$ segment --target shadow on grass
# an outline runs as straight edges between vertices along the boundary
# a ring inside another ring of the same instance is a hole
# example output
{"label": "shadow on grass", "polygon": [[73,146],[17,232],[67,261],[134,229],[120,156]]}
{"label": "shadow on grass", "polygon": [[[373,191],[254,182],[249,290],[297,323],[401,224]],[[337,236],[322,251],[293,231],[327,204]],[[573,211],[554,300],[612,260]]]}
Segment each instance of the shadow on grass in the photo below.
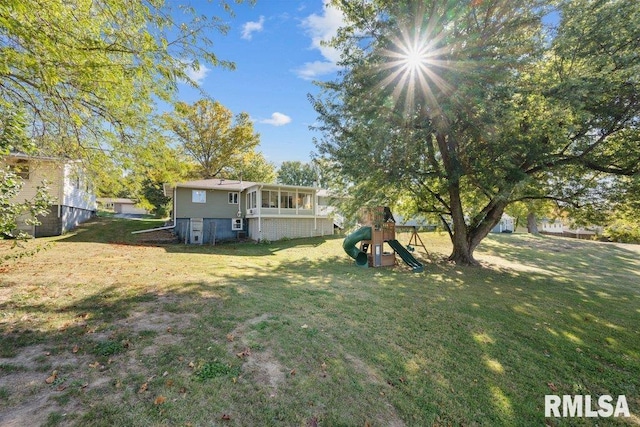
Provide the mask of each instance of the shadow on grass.
{"label": "shadow on grass", "polygon": [[[2,303],[0,309],[38,313],[41,319],[64,315],[74,320],[64,329],[49,330],[27,319],[9,329],[2,323],[0,347],[14,354],[35,343],[54,348],[74,339],[93,340],[87,329],[108,330],[120,319],[127,319],[144,310],[141,305],[158,302],[157,311],[168,311],[187,320],[182,330],[187,356],[206,358],[207,348],[231,346],[224,337],[244,326],[248,349],[264,358],[268,354],[290,373],[275,392],[247,374],[244,381],[252,381],[240,399],[218,398],[234,410],[234,420],[240,425],[302,425],[315,418],[329,425],[362,425],[372,419],[385,426],[397,420],[407,425],[541,425],[562,420],[544,420],[544,395],[549,394],[627,395],[632,413],[640,412],[640,365],[638,263],[633,251],[622,247],[532,238],[517,239],[502,235],[483,244],[483,252],[514,261],[499,267],[463,268],[444,263],[425,262],[425,272],[416,274],[401,266],[394,269],[359,268],[335,246],[337,252],[321,257],[314,251],[342,237],[284,241],[268,245],[228,244],[213,247],[173,245],[163,247],[167,252],[248,256],[283,256],[280,251],[300,248],[297,258],[268,263],[259,258],[232,271],[208,270],[210,280],[186,281],[170,288],[171,300],[147,292],[133,293],[111,286],[62,306],[27,300]],[[185,409],[173,407],[158,412],[151,403],[132,398],[128,404],[142,406],[135,421],[142,424],[181,423],[185,410],[217,404],[206,396],[181,402]],[[95,409],[87,409],[94,417],[114,421]],[[124,404],[125,396],[118,393],[112,406]],[[229,381],[216,387],[233,387]]]}
{"label": "shadow on grass", "polygon": [[339,235],[294,239],[285,239],[274,242],[264,243],[258,243],[254,241],[227,241],[219,242],[215,245],[206,244],[198,245],[179,243],[162,244],[145,242],[145,234],[132,234],[133,231],[147,230],[164,226],[163,220],[151,219],[136,220],[106,217],[99,217],[82,224],[73,231],[63,236],[55,238],[56,241],[68,242],[100,243],[160,247],[169,253],[182,253],[251,256],[267,256],[272,255],[282,250],[293,248],[314,248],[319,246],[329,239],[340,239],[345,237]]}

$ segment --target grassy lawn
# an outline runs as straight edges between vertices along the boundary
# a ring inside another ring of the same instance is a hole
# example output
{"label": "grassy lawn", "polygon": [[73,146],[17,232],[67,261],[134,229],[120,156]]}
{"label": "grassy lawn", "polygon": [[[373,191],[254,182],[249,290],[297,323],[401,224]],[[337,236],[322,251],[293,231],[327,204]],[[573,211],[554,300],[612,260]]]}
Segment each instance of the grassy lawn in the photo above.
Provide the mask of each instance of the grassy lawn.
{"label": "grassy lawn", "polygon": [[[425,262],[425,273],[415,274],[401,265],[393,269],[361,269],[341,249],[342,238],[294,240],[269,244],[227,244],[215,246],[139,245],[129,231],[162,225],[154,220],[130,221],[103,217],[67,236],[30,242],[25,251],[49,241],[49,247],[34,255],[0,264],[0,425],[185,426],[449,426],[640,425],[640,247],[515,234],[490,236],[476,253],[484,268],[459,268],[441,261],[450,249],[447,236],[434,233],[421,235],[430,253],[416,252]],[[626,395],[632,417],[624,419],[544,419],[545,394]],[[9,242],[0,242],[0,256],[8,251]]]}

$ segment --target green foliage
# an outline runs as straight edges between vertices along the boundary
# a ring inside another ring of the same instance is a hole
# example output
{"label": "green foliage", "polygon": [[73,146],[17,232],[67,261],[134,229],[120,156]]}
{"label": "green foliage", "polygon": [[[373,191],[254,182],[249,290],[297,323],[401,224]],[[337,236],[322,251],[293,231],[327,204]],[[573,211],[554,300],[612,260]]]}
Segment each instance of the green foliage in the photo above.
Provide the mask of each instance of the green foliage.
{"label": "green foliage", "polygon": [[[370,1],[365,9],[358,0],[335,2],[345,15],[348,23],[330,44],[341,51],[344,70],[338,81],[322,84],[323,93],[311,99],[320,117],[323,137],[317,144],[320,155],[332,169],[333,186],[351,196],[345,203],[353,212],[363,205],[407,204],[403,199],[414,198],[414,214],[438,216],[449,228],[453,249],[450,259],[463,264],[474,264],[473,252],[511,203],[553,199],[560,207],[588,206],[594,211],[606,206],[606,182],[613,176],[640,173],[639,131],[640,101],[637,91],[640,39],[639,2],[628,0],[614,2],[521,0],[515,1],[450,2]],[[561,20],[557,28],[545,28],[542,18],[553,9],[560,12]],[[602,25],[603,19],[620,25]]]}
{"label": "green foliage", "polygon": [[616,218],[608,224],[604,230],[603,235],[605,237],[609,240],[615,242],[640,244],[640,220],[637,218]]}
{"label": "green foliage", "polygon": [[126,350],[126,346],[120,341],[106,340],[108,341],[101,341],[96,343],[93,351],[96,355],[105,357],[110,356],[124,352]]}
{"label": "green foliage", "polygon": [[[24,116],[21,110],[12,106],[8,106],[0,99],[0,158],[4,157],[5,161],[0,164],[0,236],[23,239],[29,237],[26,233],[17,230],[18,222],[21,217],[27,225],[39,225],[38,215],[45,215],[52,200],[48,192],[48,182],[40,183],[33,198],[29,200],[19,198],[24,182],[20,175],[22,171],[22,166],[17,160],[5,157],[11,153],[17,153],[28,154],[33,153],[34,149],[33,145],[26,136]],[[22,251],[21,256],[27,253]]]}
{"label": "green foliage", "polygon": [[225,174],[227,178],[238,180],[242,179],[248,181],[268,183],[272,183],[276,181],[276,174],[274,164],[268,161],[260,152],[254,151],[249,151],[242,156],[241,159],[230,167]]}
{"label": "green foliage", "polygon": [[304,186],[313,186],[319,182],[318,175],[313,165],[309,163],[305,163],[298,161],[284,161],[278,170],[278,182],[282,184]]}
{"label": "green foliage", "polygon": [[186,153],[194,159],[199,166],[198,175],[205,179],[221,176],[226,176],[233,173],[238,174],[238,167],[243,164],[243,160],[248,153],[255,153],[255,149],[259,144],[259,134],[254,132],[253,125],[248,114],[243,112],[234,117],[231,111],[218,102],[202,99],[191,105],[181,102],[176,104],[174,114],[164,114],[165,125],[175,135]]}
{"label": "green foliage", "polygon": [[199,369],[194,373],[196,379],[203,381],[209,379],[228,376],[235,377],[239,376],[241,372],[241,368],[237,366],[232,366],[228,364],[218,361],[206,363]]}

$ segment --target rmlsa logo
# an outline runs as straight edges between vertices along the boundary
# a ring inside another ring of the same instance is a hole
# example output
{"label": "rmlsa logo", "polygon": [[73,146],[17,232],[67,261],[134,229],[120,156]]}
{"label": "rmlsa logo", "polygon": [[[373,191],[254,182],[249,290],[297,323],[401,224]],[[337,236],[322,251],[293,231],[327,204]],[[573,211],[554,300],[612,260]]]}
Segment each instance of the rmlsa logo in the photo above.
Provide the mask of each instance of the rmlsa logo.
{"label": "rmlsa logo", "polygon": [[589,395],[565,395],[561,396],[555,395],[545,395],[545,417],[621,417],[630,417],[629,407],[625,396],[620,394],[615,401],[610,395],[602,395],[597,398],[597,408],[594,406],[596,399]]}

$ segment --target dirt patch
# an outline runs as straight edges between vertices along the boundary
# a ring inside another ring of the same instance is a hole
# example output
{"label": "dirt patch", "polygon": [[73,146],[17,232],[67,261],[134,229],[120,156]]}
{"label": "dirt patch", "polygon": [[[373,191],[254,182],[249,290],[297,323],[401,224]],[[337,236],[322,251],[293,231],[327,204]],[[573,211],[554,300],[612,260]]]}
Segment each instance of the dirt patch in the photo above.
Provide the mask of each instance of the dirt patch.
{"label": "dirt patch", "polygon": [[[137,361],[135,342],[125,353],[110,356],[108,362],[98,363],[98,357],[92,353],[87,346],[96,341],[109,339],[113,332],[113,330],[99,333],[92,333],[77,350],[71,342],[66,350],[51,354],[45,345],[36,345],[20,348],[17,354],[10,358],[0,358],[0,390],[8,397],[0,402],[0,426],[35,426],[44,424],[52,413],[56,412],[64,417],[66,413],[77,415],[83,412],[82,405],[77,398],[72,398],[62,407],[55,399],[72,390],[79,390],[83,393],[92,390],[111,388],[115,378],[121,378],[137,373],[147,374],[145,367]],[[140,333],[150,331],[156,332],[151,345],[145,345],[141,352],[143,356],[153,356],[163,347],[178,344],[182,339],[179,329],[190,319],[183,313],[172,313],[158,310],[162,303],[171,302],[173,297],[160,297],[152,301],[139,304],[131,315],[112,324],[120,334],[135,336]],[[46,382],[55,369],[58,373],[54,381]]]}
{"label": "dirt patch", "polygon": [[246,321],[237,326],[228,337],[229,343],[229,351],[240,356],[243,360],[243,371],[250,375],[253,381],[257,384],[271,388],[274,394],[280,384],[286,380],[286,370],[274,356],[270,350],[258,351],[253,351],[249,350],[249,340],[247,336],[247,331],[250,326],[256,325],[271,318],[270,314],[266,313]]}

